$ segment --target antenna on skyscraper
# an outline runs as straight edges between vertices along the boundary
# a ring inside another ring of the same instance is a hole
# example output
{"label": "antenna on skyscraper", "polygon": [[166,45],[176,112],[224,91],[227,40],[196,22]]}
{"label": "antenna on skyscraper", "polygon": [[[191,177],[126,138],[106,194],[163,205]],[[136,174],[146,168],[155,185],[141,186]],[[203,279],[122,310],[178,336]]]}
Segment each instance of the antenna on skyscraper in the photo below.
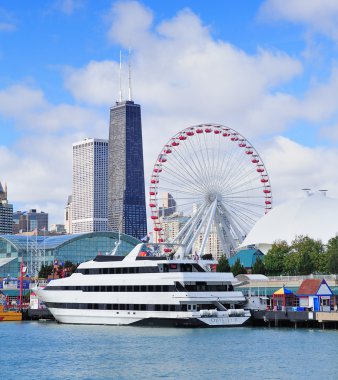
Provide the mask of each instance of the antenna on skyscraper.
{"label": "antenna on skyscraper", "polygon": [[122,102],[122,84],[121,80],[122,64],[122,52],[120,49],[120,55],[119,72],[119,102]]}
{"label": "antenna on skyscraper", "polygon": [[128,77],[129,87],[128,100],[131,101],[132,99],[132,95],[131,78],[131,50],[129,47],[128,62]]}

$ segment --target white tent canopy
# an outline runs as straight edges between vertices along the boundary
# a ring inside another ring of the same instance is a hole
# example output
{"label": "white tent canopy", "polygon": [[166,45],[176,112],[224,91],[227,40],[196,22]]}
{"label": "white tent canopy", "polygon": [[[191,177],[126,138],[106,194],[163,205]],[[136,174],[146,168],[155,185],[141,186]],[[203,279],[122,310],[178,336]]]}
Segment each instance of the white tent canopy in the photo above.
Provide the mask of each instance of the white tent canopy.
{"label": "white tent canopy", "polygon": [[276,207],[258,221],[244,240],[240,247],[245,247],[253,245],[264,253],[266,253],[273,243],[278,240],[285,240],[289,245],[298,235],[308,236],[314,239],[319,239],[325,244],[332,238],[338,235],[338,200],[326,196],[325,192],[320,192],[314,193],[308,192],[307,196],[303,198],[290,201]]}

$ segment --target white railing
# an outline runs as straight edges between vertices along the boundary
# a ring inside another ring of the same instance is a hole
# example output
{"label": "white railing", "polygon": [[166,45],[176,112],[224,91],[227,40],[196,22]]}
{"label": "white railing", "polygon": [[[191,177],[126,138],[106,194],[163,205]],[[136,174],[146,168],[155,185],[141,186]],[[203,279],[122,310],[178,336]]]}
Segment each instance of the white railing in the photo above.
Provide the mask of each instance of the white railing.
{"label": "white railing", "polygon": [[316,275],[310,274],[312,275],[300,276],[287,276],[283,275],[277,276],[268,276],[269,280],[272,281],[297,281],[307,279],[319,279],[332,280],[336,280],[338,279],[338,275],[334,274],[330,274],[324,275],[326,274],[320,274]]}

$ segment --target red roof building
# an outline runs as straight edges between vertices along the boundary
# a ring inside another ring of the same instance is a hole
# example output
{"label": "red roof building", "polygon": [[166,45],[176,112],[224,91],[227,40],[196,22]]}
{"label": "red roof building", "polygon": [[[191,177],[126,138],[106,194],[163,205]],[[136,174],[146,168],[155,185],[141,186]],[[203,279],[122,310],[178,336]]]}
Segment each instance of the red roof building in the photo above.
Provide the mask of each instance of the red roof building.
{"label": "red roof building", "polygon": [[304,279],[296,294],[299,300],[299,306],[316,311],[329,311],[332,309],[335,302],[335,297],[332,291],[324,279]]}

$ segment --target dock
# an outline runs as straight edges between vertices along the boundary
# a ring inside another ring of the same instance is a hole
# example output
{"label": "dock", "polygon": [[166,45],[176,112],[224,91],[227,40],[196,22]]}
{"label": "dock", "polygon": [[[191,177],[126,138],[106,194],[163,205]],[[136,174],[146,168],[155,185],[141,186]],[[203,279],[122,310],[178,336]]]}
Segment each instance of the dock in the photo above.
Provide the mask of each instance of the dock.
{"label": "dock", "polygon": [[296,328],[300,327],[315,328],[332,328],[336,329],[338,326],[338,312],[325,312],[303,311],[296,311],[288,310],[284,311],[262,310],[252,311],[252,319],[251,321],[253,326],[283,327],[292,327]]}

